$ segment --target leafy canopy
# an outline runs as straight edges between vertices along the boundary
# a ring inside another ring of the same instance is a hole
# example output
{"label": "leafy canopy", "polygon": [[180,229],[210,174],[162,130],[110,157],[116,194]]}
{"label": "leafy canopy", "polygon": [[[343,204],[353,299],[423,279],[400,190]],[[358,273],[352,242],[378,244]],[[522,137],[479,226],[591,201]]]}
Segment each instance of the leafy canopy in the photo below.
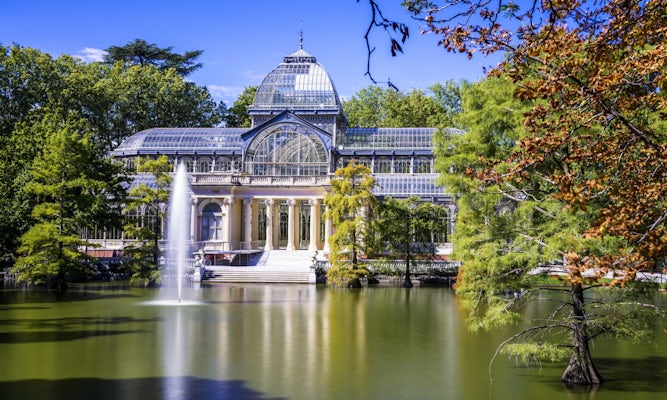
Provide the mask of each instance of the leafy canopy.
{"label": "leafy canopy", "polygon": [[359,256],[364,252],[365,240],[370,225],[365,217],[375,206],[376,200],[372,192],[375,185],[375,181],[369,168],[352,160],[347,166],[336,170],[335,175],[331,180],[332,191],[325,197],[324,202],[326,206],[326,217],[331,219],[336,232],[329,237],[331,252],[329,258],[332,265],[331,269],[327,272],[327,277],[330,283],[336,285],[345,285],[355,287],[360,287],[360,278],[367,275],[368,271],[359,261]]}
{"label": "leafy canopy", "polygon": [[164,70],[171,68],[175,69],[180,76],[187,76],[196,70],[201,68],[203,64],[195,62],[203,52],[203,50],[188,51],[183,54],[174,53],[172,46],[161,48],[153,43],[149,43],[142,39],[136,39],[123,46],[111,46],[106,49],[107,54],[104,57],[105,62],[109,64],[113,64],[119,61],[124,62],[130,65],[152,65]]}

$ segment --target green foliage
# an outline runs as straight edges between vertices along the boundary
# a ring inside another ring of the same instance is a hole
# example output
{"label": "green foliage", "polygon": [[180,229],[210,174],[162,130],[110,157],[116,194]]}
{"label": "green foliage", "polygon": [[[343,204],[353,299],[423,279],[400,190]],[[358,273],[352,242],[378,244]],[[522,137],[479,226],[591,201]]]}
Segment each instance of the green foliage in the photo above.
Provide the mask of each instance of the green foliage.
{"label": "green foliage", "polygon": [[160,48],[154,43],[150,44],[144,40],[140,39],[136,39],[123,46],[111,46],[106,49],[105,62],[112,64],[120,61],[132,65],[150,65],[158,67],[161,69],[173,69],[178,72],[181,76],[186,76],[198,69],[202,67],[202,63],[196,63],[197,58],[203,53],[203,50],[188,51],[181,55],[172,51],[173,47]]}
{"label": "green foliage", "polygon": [[340,283],[340,279],[350,279],[348,286],[360,286],[360,278],[368,274],[366,269],[359,264],[358,258],[363,252],[365,238],[369,237],[368,232],[370,225],[366,217],[374,208],[376,201],[372,192],[375,182],[370,169],[362,164],[358,164],[353,160],[345,167],[338,169],[335,173],[335,177],[331,180],[332,190],[324,199],[326,207],[326,217],[331,219],[335,230],[329,239],[331,248],[330,261],[332,266],[327,275],[328,281],[334,284]]}
{"label": "green foliage", "polygon": [[370,86],[361,90],[348,101],[343,102],[343,107],[349,126],[360,127],[447,127],[451,126],[451,119],[458,109],[458,86],[449,80],[443,85],[439,83],[428,89],[434,93],[430,97],[423,91],[415,89],[407,93],[400,92],[389,88],[383,89],[376,86]]}
{"label": "green foliage", "polygon": [[567,361],[571,353],[571,349],[570,348],[557,345],[550,343],[534,343],[513,343],[502,347],[500,352],[504,355],[515,358],[520,363],[529,367],[533,365],[538,364],[544,361],[552,362]]}
{"label": "green foliage", "polygon": [[60,290],[66,288],[66,282],[85,278],[89,272],[88,267],[92,260],[77,249],[82,244],[77,235],[64,235],[60,233],[59,226],[54,222],[42,222],[32,226],[21,238],[21,244],[19,251],[21,255],[16,262],[12,271],[17,274],[18,281],[38,285],[51,285]]}
{"label": "green foliage", "polygon": [[350,262],[339,262],[336,264],[332,265],[326,274],[327,279],[327,283],[333,286],[341,286],[351,288],[357,288],[361,286],[360,278],[369,277],[370,273],[364,264],[357,264],[356,266]]}
{"label": "green foliage", "polygon": [[135,213],[140,215],[139,219],[131,220],[124,228],[126,236],[137,240],[124,248],[124,254],[132,271],[131,283],[140,283],[148,287],[160,282],[160,277],[158,261],[159,257],[159,240],[162,239],[161,223],[165,218],[164,207],[168,201],[170,184],[172,179],[169,173],[172,169],[167,156],[161,156],[156,159],[138,159],[136,163],[138,173],[152,175],[156,187],[151,187],[144,183],[136,185],[128,193],[129,201],[123,210],[127,214]]}
{"label": "green foliage", "polygon": [[86,244],[78,238],[78,227],[91,226],[93,220],[103,222],[109,210],[113,208],[108,193],[121,193],[120,182],[116,177],[119,171],[109,160],[100,158],[90,139],[86,122],[81,120],[69,119],[59,124],[53,123],[56,117],[52,116],[46,120],[53,122],[43,127],[58,128],[53,132],[44,132],[48,138],[42,153],[34,162],[30,171],[30,177],[25,186],[24,193],[33,199],[32,217],[37,223],[20,237],[19,257],[14,267],[20,281],[38,284],[50,282],[62,289],[67,281],[78,275],[90,265],[86,256],[79,250]]}
{"label": "green foliage", "polygon": [[401,258],[405,260],[405,274],[404,287],[413,287],[410,276],[411,264],[417,259],[429,259],[435,254],[436,246],[432,236],[435,231],[447,230],[447,209],[429,202],[422,202],[418,197],[414,196],[403,200],[389,198],[379,204],[378,232],[381,236],[380,241],[388,251],[388,256],[392,258]]}
{"label": "green foliage", "polygon": [[[103,158],[123,140],[140,130],[162,126],[214,126],[221,122],[220,110],[206,89],[186,81],[173,68],[162,69],[152,65],[139,65],[86,63],[65,55],[56,59],[35,49],[0,45],[0,159],[0,270],[13,265],[19,244],[18,238],[36,222],[31,216],[34,200],[31,194],[26,193],[26,185],[31,179],[32,165],[46,146],[50,133],[59,130],[59,124],[66,120],[86,121],[87,140],[91,142],[98,161],[106,165],[100,169],[111,168]],[[104,210],[104,202],[100,200],[89,205],[96,208],[96,218],[86,221],[100,225],[119,212],[117,204]],[[108,193],[110,198],[122,199],[122,193]],[[107,182],[115,182],[120,178],[108,175]]]}
{"label": "green foliage", "polygon": [[248,109],[253,103],[256,91],[257,91],[257,86],[251,86],[245,88],[231,107],[227,109],[223,119],[227,127],[251,127],[251,119],[248,113]]}
{"label": "green foliage", "polygon": [[[625,244],[622,238],[609,235],[603,238],[588,235],[587,231],[597,218],[599,209],[594,201],[584,209],[569,208],[557,195],[559,188],[547,176],[547,172],[558,160],[546,159],[515,179],[508,179],[502,175],[515,167],[508,156],[522,150],[516,146],[527,135],[520,117],[531,105],[514,98],[514,85],[503,77],[487,79],[462,88],[462,113],[454,118],[464,128],[464,132],[453,134],[441,132],[437,139],[436,168],[441,174],[441,182],[457,194],[458,205],[453,258],[462,262],[456,286],[457,294],[469,316],[469,329],[486,331],[519,321],[523,307],[542,292],[562,293],[562,297],[552,296],[553,311],[547,319],[531,321],[531,325],[502,346],[502,354],[510,355],[527,364],[543,361],[561,360],[569,355],[581,360],[581,365],[592,365],[588,351],[588,341],[600,335],[647,339],[653,331],[658,309],[651,306],[651,292],[643,286],[593,291],[596,285],[605,285],[600,279],[604,274],[593,269],[591,258],[618,252]],[[553,273],[538,274],[539,268],[557,270],[560,287],[539,288],[532,285]],[[585,172],[595,174],[595,169]]]}

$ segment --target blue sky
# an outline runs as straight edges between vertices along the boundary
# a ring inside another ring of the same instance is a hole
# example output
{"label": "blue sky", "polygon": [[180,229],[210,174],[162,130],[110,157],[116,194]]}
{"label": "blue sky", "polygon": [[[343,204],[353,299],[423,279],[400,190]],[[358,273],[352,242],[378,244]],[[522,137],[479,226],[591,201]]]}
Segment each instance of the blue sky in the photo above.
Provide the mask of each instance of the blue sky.
{"label": "blue sky", "polygon": [[[198,84],[207,86],[216,99],[231,104],[245,87],[260,84],[263,77],[282,61],[282,57],[299,48],[299,30],[303,30],[304,50],[314,55],[329,73],[341,97],[347,98],[372,83],[366,76],[366,47],[363,39],[370,17],[370,10],[366,0],[301,0],[257,0],[250,2],[235,0],[176,1],[136,0],[97,1],[93,0],[0,0],[0,43],[7,45],[15,43],[25,47],[34,47],[52,55],[71,54],[84,58],[98,55],[101,50],[113,45],[124,45],[139,38],[162,47],[173,46],[173,50],[180,53],[190,50],[205,50],[199,61],[204,64],[203,68],[188,77]],[[404,47],[405,54],[391,58],[386,33],[377,30],[373,36],[377,49],[373,55],[371,70],[378,82],[389,80],[403,91],[415,88],[425,89],[434,83],[454,79],[476,80],[484,76],[483,67],[494,65],[499,60],[479,58],[469,62],[465,56],[447,53],[436,46],[436,37],[419,34],[419,25],[415,21],[411,26],[411,37]],[[399,6],[400,0],[380,0],[386,17],[408,20],[408,15]]]}

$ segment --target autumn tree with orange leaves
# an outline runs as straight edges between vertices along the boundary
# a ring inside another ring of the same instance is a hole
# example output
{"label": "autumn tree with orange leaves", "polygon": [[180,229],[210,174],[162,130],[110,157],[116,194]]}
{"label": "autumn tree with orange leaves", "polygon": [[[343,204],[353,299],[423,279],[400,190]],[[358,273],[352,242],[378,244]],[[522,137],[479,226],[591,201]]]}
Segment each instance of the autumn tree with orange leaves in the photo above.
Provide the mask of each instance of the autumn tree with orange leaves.
{"label": "autumn tree with orange leaves", "polygon": [[[667,0],[546,0],[520,3],[502,0],[454,0],[436,1],[410,0],[402,2],[413,18],[422,21],[423,33],[437,35],[443,50],[474,55],[505,52],[505,61],[489,73],[493,77],[511,80],[515,99],[529,108],[521,113],[522,122],[502,158],[480,151],[478,160],[461,170],[448,169],[444,175],[457,173],[469,193],[493,193],[498,204],[464,208],[457,218],[457,230],[466,215],[487,224],[500,223],[510,233],[518,222],[535,225],[540,217],[563,222],[563,230],[571,230],[571,242],[561,241],[551,264],[562,263],[564,287],[568,294],[562,319],[556,319],[556,309],[547,321],[510,339],[512,343],[530,337],[530,345],[507,346],[526,358],[547,356],[566,348],[570,359],[561,380],[569,384],[597,385],[603,382],[590,354],[589,343],[598,335],[641,337],[659,311],[648,303],[612,302],[602,311],[598,297],[585,295],[589,290],[598,296],[639,291],[638,274],[663,268],[667,254],[667,48]],[[464,260],[457,290],[476,321],[487,327],[511,319],[527,296],[504,298],[493,285],[510,280],[519,288],[531,280],[528,267],[545,266],[548,260],[533,257],[522,264],[516,256],[511,271],[496,263],[485,262],[487,269],[473,268]],[[390,31],[393,50],[410,36],[406,25],[384,18],[376,1],[368,0],[373,11],[370,27]],[[550,237],[516,235],[525,241],[515,254],[534,244],[531,254],[545,253]],[[569,332],[570,342],[549,347],[545,339],[534,334],[545,330]],[[510,218],[523,203],[535,201],[529,213]],[[515,205],[501,213],[498,205],[510,198]],[[483,241],[477,241],[455,251],[475,250]],[[489,250],[487,262],[510,253],[499,252],[494,256]],[[462,138],[443,138],[440,143],[450,145]],[[645,312],[634,314],[627,310],[635,310],[646,304]],[[632,317],[641,317],[642,324],[632,325]],[[618,286],[619,290],[598,289],[602,286]],[[487,236],[500,230],[487,227]],[[514,251],[504,241],[502,250]]]}

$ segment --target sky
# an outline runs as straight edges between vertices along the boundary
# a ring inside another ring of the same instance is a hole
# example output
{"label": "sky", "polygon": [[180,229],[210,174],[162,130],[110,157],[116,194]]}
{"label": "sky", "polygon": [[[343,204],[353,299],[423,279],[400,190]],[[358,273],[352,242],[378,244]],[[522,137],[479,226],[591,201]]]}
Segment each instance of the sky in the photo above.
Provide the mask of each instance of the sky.
{"label": "sky", "polygon": [[[0,44],[6,46],[14,44],[38,49],[55,57],[68,54],[87,60],[99,58],[106,47],[124,45],[140,38],[161,47],[171,47],[178,53],[194,50],[204,50],[198,61],[204,66],[187,77],[197,84],[208,87],[214,99],[224,101],[229,107],[245,87],[260,84],[263,78],[287,55],[299,49],[299,35],[303,32],[303,49],[315,57],[330,75],[341,98],[346,99],[373,83],[366,75],[367,53],[364,37],[372,13],[366,0],[258,0],[251,1],[231,0],[176,1],[168,0],[116,0],[112,1],[78,0],[0,0]],[[484,76],[484,68],[494,66],[499,60],[479,57],[470,61],[464,55],[448,53],[436,46],[436,36],[419,34],[420,27],[400,6],[400,0],[379,0],[385,16],[409,22],[411,34],[402,54],[391,58],[387,34],[377,29],[371,37],[375,50],[371,59],[371,71],[377,82],[390,82],[401,90],[426,89],[435,83],[461,79],[476,81]]]}

